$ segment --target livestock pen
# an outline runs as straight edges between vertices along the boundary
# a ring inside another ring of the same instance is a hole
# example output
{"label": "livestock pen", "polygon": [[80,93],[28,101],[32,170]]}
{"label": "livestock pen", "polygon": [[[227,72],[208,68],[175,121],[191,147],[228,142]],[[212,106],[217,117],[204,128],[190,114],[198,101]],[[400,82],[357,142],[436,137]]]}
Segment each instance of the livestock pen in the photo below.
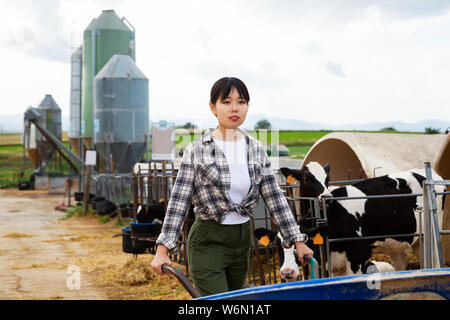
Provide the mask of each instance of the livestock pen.
{"label": "livestock pen", "polygon": [[[429,163],[425,163],[426,179],[423,183],[423,194],[394,195],[399,197],[404,196],[424,196],[424,227],[421,226],[418,234],[402,235],[382,235],[381,237],[388,237],[419,236],[421,240],[421,269],[411,271],[387,272],[376,275],[369,274],[327,278],[251,288],[199,298],[207,300],[301,300],[322,300],[326,299],[337,300],[347,299],[359,300],[450,300],[450,268],[444,268],[442,249],[440,243],[440,236],[450,234],[450,230],[439,230],[436,214],[436,196],[449,194],[450,192],[435,192],[434,185],[449,186],[450,180],[433,180]],[[315,198],[295,197],[290,197],[289,201],[309,200],[315,208],[319,207],[319,199]],[[360,238],[332,239],[325,239],[328,246],[333,241],[358,241]],[[353,200],[366,197],[335,197],[334,200]],[[329,258],[329,252],[327,252],[327,264],[330,271]],[[393,195],[381,195],[376,198],[386,198]],[[323,199],[323,209],[327,208],[324,202],[330,199]],[[312,209],[315,213],[320,215],[320,210]],[[323,216],[326,221],[326,209]],[[370,239],[376,239],[380,237],[370,237]]]}
{"label": "livestock pen", "polygon": [[[161,162],[156,162],[145,166],[136,166],[132,174],[114,175],[100,175],[91,180],[92,188],[98,194],[110,199],[119,205],[125,203],[129,205],[124,218],[135,222],[138,206],[142,204],[149,204],[153,201],[161,201],[167,204],[177,172],[172,163],[166,165]],[[252,243],[251,259],[247,279],[247,286],[252,287],[283,282],[279,274],[280,263],[276,248],[273,244],[263,245],[257,242],[255,236]],[[279,171],[275,169],[274,173],[281,188],[285,191],[288,202],[297,220],[301,218],[301,206],[300,201],[306,200],[311,202],[311,207],[318,218],[317,223],[326,218],[326,210],[321,213],[318,198],[295,197],[295,190],[301,187],[297,184],[289,184]],[[358,241],[358,239],[329,239],[325,236],[323,245],[319,244],[315,245],[320,267],[320,277],[328,277],[329,263],[329,254],[326,250],[330,243],[341,241]],[[186,267],[186,274],[189,279],[189,273],[187,256],[185,251],[187,238],[192,217],[188,216],[177,244],[177,253],[171,257],[176,262]],[[269,213],[265,207],[264,202],[260,200],[258,206],[255,211],[253,219],[253,226],[276,230]],[[155,241],[157,236],[149,237],[137,237],[131,235],[136,241]],[[353,179],[349,181],[336,181],[329,184],[343,185],[355,182]],[[422,239],[426,236],[422,232],[418,234],[412,234],[418,236]],[[152,249],[138,254],[153,253]],[[394,235],[397,237],[413,236],[410,234],[406,235]],[[403,195],[406,196],[424,196],[421,194]],[[449,231],[441,230],[441,234],[447,234]],[[423,268],[423,259],[419,257]],[[390,197],[393,195],[385,195],[382,197]],[[379,235],[384,238],[389,235]],[[352,200],[349,196],[346,200]]]}

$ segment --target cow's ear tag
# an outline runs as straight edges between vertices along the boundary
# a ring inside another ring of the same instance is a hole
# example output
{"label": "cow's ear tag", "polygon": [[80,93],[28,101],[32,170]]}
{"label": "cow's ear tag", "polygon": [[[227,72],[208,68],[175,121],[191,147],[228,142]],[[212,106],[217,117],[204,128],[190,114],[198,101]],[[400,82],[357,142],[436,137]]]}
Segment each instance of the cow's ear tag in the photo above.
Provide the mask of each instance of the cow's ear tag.
{"label": "cow's ear tag", "polygon": [[318,245],[323,245],[324,241],[323,243],[323,238],[320,233],[318,233],[314,236],[313,240],[313,244]]}
{"label": "cow's ear tag", "polygon": [[289,175],[286,180],[287,184],[295,184],[295,180],[296,181],[294,177],[291,175]]}
{"label": "cow's ear tag", "polygon": [[259,243],[265,246],[267,246],[269,244],[270,240],[268,235],[265,236],[263,236],[260,240],[259,238]]}

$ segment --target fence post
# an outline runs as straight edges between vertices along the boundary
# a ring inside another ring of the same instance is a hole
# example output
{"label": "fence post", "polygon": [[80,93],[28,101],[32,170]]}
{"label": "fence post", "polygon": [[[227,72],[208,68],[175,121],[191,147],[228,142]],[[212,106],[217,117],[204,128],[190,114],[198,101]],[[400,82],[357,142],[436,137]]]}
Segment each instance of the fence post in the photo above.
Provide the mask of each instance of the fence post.
{"label": "fence post", "polygon": [[88,212],[89,197],[90,189],[91,171],[91,165],[87,166],[85,184],[84,196],[83,201],[83,214],[87,214]]}
{"label": "fence post", "polygon": [[260,283],[261,285],[265,285],[265,279],[259,255],[258,249],[258,245],[256,239],[256,238],[254,235],[255,229],[255,225],[253,217],[251,217],[252,223],[252,238],[254,249],[256,259],[259,272],[260,279]]}
{"label": "fence post", "polygon": [[[419,241],[420,255],[419,259],[420,265],[420,269],[424,269],[424,251],[423,225],[423,211],[419,211]],[[424,210],[423,207],[422,210]]]}
{"label": "fence post", "polygon": [[[329,235],[327,234],[325,235],[324,236],[324,240],[326,248],[325,257],[326,255],[327,271],[327,276],[330,277],[331,277],[331,265],[330,252],[330,248]],[[328,225],[328,223],[327,212],[325,200],[323,200],[324,206],[323,204],[323,209],[324,219]],[[324,261],[321,261],[321,265],[323,262]]]}
{"label": "fence post", "polygon": [[437,215],[437,208],[435,194],[435,189],[432,183],[432,174],[430,164],[429,162],[425,162],[426,181],[424,181],[424,193],[426,188],[427,197],[429,209],[430,236],[431,236],[433,241],[432,252],[432,268],[437,267],[441,268],[444,267],[440,237],[440,232],[438,220]]}
{"label": "fence post", "polygon": [[131,179],[131,183],[133,194],[133,217],[132,215],[133,221],[135,221],[137,220],[137,215],[138,199],[137,180],[137,178],[133,170]]}
{"label": "fence post", "polygon": [[431,227],[430,220],[430,216],[429,201],[428,199],[429,195],[426,187],[425,180],[423,183],[423,193],[424,191],[423,198],[423,217],[424,221],[423,226],[424,236],[423,240],[424,248],[424,269],[428,269],[432,268],[432,240],[430,232]]}

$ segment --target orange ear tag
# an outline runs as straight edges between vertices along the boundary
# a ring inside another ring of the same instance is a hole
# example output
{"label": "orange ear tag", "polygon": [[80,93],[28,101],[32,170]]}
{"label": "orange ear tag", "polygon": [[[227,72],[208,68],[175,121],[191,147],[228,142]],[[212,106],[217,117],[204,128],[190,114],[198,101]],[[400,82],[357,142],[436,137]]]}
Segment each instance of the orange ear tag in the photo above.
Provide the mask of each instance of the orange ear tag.
{"label": "orange ear tag", "polygon": [[295,184],[296,179],[291,175],[289,175],[286,180],[287,184]]}
{"label": "orange ear tag", "polygon": [[323,245],[324,241],[323,243],[323,238],[320,233],[318,233],[314,236],[313,240],[313,244],[318,245]]}
{"label": "orange ear tag", "polygon": [[259,243],[265,246],[267,246],[268,245],[270,241],[269,236],[265,235],[267,236],[263,236],[260,240],[259,238]]}

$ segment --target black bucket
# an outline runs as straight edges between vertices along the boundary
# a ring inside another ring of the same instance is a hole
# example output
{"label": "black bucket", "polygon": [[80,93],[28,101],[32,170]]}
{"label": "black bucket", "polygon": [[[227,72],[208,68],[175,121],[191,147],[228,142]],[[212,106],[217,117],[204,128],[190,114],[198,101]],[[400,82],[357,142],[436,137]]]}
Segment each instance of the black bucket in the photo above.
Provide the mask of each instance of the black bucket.
{"label": "black bucket", "polygon": [[127,227],[123,227],[122,230],[122,249],[124,253],[140,254],[145,253],[146,249],[142,242],[143,241],[135,240],[135,247],[133,247],[133,245],[131,237],[131,231],[129,226]]}
{"label": "black bucket", "polygon": [[101,200],[97,202],[96,203],[95,208],[98,214],[101,215],[111,215],[117,208],[117,207],[113,202],[106,200]]}
{"label": "black bucket", "polygon": [[155,222],[153,223],[141,223],[133,221],[130,224],[132,230],[134,235],[138,237],[158,237],[161,231],[161,226],[160,224]]}

